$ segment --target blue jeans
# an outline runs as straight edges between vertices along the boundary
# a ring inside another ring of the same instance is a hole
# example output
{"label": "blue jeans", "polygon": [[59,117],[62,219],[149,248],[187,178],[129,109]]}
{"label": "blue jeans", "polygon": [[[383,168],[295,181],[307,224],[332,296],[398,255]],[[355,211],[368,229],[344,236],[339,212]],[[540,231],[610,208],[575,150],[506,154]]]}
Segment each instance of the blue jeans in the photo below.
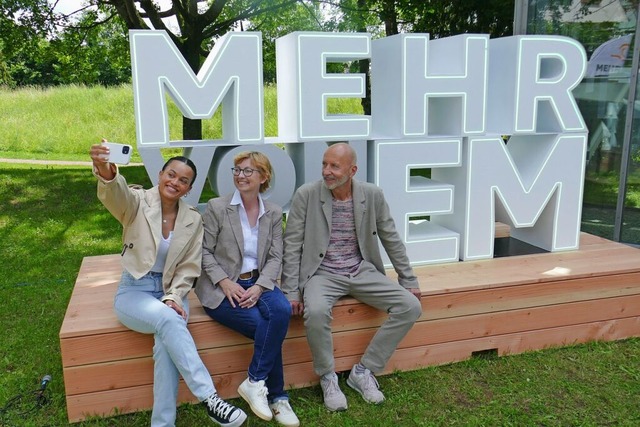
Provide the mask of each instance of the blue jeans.
{"label": "blue jeans", "polygon": [[[265,290],[260,297],[256,305],[250,308],[232,307],[226,297],[216,309],[204,307],[208,315],[220,323],[238,332],[254,341],[254,351],[248,371],[248,377],[255,381],[264,380],[269,393],[267,397],[270,402],[289,398],[284,389],[284,379],[282,355],[282,344],[286,336],[291,315],[291,305],[277,286],[272,290]],[[246,289],[253,285],[256,278],[246,280],[238,280],[238,284]]]}
{"label": "blue jeans", "polygon": [[[179,375],[183,377],[188,387],[197,399],[204,400],[216,391],[211,376],[201,360],[192,337],[187,328],[187,322],[175,311],[159,300],[164,294],[162,284],[162,274],[151,272],[137,280],[124,270],[114,301],[114,310],[120,322],[131,330],[146,334],[154,334],[153,358],[154,362],[154,384],[153,389],[154,399],[151,423],[153,427],[175,425]],[[182,301],[184,309],[188,312],[188,302],[186,298]]]}

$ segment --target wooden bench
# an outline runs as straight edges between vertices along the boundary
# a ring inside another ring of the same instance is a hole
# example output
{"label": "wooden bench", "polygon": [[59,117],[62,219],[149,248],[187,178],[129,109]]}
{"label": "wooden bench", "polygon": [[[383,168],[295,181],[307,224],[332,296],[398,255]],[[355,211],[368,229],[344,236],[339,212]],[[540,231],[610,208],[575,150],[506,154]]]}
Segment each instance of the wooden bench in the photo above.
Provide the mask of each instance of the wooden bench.
{"label": "wooden bench", "polygon": [[[502,355],[596,340],[616,340],[640,335],[640,250],[582,233],[580,251],[549,253],[420,267],[416,269],[421,284],[423,315],[398,348],[384,372],[407,370],[464,360],[476,353],[492,349]],[[150,409],[152,405],[152,336],[131,332],[118,322],[112,310],[113,298],[121,272],[118,254],[84,258],[60,332],[60,340],[69,422],[77,422],[92,414],[107,415]],[[203,360],[211,373],[221,395],[227,398],[237,396],[236,388],[245,377],[252,351],[251,341],[211,320],[205,313],[192,292],[189,325]],[[337,371],[347,370],[356,362],[385,316],[381,313],[346,297],[335,306],[333,326]],[[292,388],[308,386],[317,383],[301,319],[294,318],[283,347],[286,383]],[[182,403],[196,400],[181,381],[179,398]]]}

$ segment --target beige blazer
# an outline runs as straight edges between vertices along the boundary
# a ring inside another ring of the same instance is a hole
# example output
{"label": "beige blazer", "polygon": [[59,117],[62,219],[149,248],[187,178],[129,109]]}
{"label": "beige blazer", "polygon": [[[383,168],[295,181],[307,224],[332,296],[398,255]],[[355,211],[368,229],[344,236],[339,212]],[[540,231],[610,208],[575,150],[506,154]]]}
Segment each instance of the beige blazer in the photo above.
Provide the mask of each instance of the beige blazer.
{"label": "beige blazer", "polygon": [[[203,306],[216,309],[225,297],[221,288],[217,285],[219,281],[227,277],[233,281],[237,281],[241,271],[243,261],[244,241],[239,213],[239,205],[230,205],[233,194],[216,198],[210,200],[203,216],[204,222],[204,233],[202,259],[202,273],[197,282],[195,291]],[[277,280],[280,274],[282,259],[282,209],[276,204],[263,200],[265,213],[259,220],[258,243],[258,268],[260,275],[256,284],[271,290],[278,285]]]}
{"label": "beige blazer", "polygon": [[[113,180],[107,181],[100,177],[94,169],[94,173],[98,178],[98,197],[107,209],[123,226],[122,266],[137,280],[148,273],[155,262],[159,243],[162,235],[160,194],[157,186],[147,190],[139,186],[128,186],[124,177],[118,173]],[[171,300],[182,307],[182,301],[193,286],[194,281],[200,274],[201,269],[203,225],[201,216],[197,210],[182,200],[179,200],[179,207],[172,238],[163,272],[163,284],[164,294],[162,301]]]}
{"label": "beige blazer", "polygon": [[[281,288],[290,301],[301,301],[300,294],[306,283],[317,271],[329,246],[332,218],[332,195],[321,180],[300,187],[294,195],[288,216],[284,236],[284,250]],[[406,288],[418,288],[419,284],[407,257],[405,247],[398,233],[381,189],[373,184],[352,180],[352,193],[354,209],[354,219],[358,243],[363,259],[371,263],[384,275],[385,271],[377,240],[381,242],[397,273],[399,284]]]}

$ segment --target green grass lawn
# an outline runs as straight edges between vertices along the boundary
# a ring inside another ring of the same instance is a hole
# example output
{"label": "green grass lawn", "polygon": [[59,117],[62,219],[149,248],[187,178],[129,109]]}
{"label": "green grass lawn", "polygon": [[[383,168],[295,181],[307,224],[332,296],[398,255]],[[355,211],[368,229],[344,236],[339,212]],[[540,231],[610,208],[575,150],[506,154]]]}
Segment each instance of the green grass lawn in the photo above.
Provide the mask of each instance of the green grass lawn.
{"label": "green grass lawn", "polygon": [[[0,89],[0,158],[59,160],[88,160],[88,150],[90,145],[105,138],[111,141],[135,145],[136,141],[133,99],[133,92],[130,84],[114,88],[70,86],[45,89],[27,88],[14,90]],[[266,86],[264,92],[265,136],[277,136],[277,99],[275,86]],[[343,113],[362,114],[362,109],[358,100],[353,98],[333,98],[328,100],[328,111],[334,115],[339,111]],[[173,102],[168,98],[170,140],[182,140],[182,115]],[[222,137],[222,121],[219,109],[211,119],[203,120],[203,139],[218,139]],[[132,161],[139,162],[140,156],[135,149]]]}
{"label": "green grass lawn", "polygon": [[[14,396],[22,394],[23,398],[0,413],[0,426],[66,426],[66,408],[58,334],[81,260],[83,256],[116,253],[120,245],[120,226],[101,205],[95,196],[95,181],[88,167],[30,166],[0,163],[0,220],[2,273],[0,283],[3,301],[0,319],[4,332],[0,345],[0,408],[9,404]],[[291,391],[291,399],[304,426],[524,426],[636,426],[640,420],[640,339],[631,339],[612,343],[597,343],[496,358],[478,358],[470,361],[380,377],[380,383],[388,399],[381,406],[369,406],[342,382],[350,404],[349,411],[332,415],[323,409],[319,387]],[[149,424],[149,412],[85,421],[77,426],[144,426]],[[178,426],[207,425],[208,421],[200,406],[182,405],[178,413]],[[46,373],[53,377],[46,394],[51,400],[46,406],[36,407],[32,392]],[[125,167],[123,172],[129,181],[149,185],[144,167]],[[269,425],[251,415],[247,426]],[[233,401],[248,411],[245,402]]]}

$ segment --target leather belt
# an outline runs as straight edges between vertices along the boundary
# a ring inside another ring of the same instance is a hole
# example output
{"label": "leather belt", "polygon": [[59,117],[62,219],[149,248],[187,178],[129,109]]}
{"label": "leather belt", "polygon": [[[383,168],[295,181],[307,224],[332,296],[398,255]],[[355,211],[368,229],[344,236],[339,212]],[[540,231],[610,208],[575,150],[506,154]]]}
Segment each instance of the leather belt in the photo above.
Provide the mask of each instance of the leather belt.
{"label": "leather belt", "polygon": [[255,269],[253,270],[248,272],[242,273],[239,275],[239,279],[246,280],[247,280],[259,277],[259,273],[257,269]]}

